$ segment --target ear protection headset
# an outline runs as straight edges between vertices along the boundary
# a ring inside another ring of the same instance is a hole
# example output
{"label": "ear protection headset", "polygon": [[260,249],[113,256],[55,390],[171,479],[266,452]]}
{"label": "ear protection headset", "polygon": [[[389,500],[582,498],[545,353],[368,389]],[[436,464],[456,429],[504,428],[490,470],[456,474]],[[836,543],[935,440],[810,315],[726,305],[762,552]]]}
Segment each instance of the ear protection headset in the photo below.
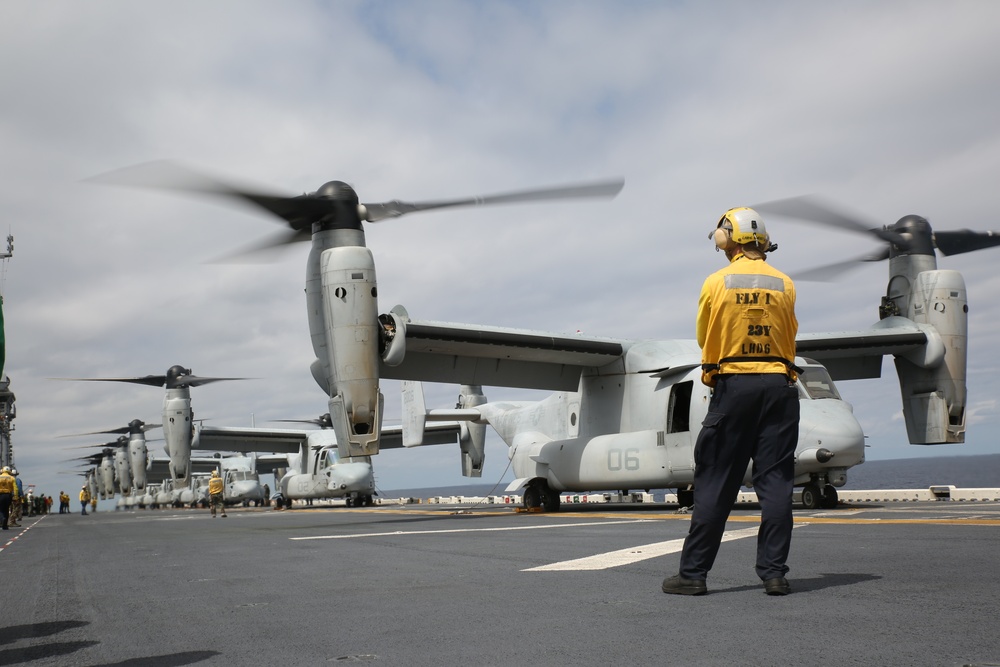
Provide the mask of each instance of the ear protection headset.
{"label": "ear protection headset", "polygon": [[732,238],[732,229],[731,224],[726,226],[726,219],[724,216],[720,221],[715,231],[708,237],[714,241],[717,250],[727,251],[733,243]]}

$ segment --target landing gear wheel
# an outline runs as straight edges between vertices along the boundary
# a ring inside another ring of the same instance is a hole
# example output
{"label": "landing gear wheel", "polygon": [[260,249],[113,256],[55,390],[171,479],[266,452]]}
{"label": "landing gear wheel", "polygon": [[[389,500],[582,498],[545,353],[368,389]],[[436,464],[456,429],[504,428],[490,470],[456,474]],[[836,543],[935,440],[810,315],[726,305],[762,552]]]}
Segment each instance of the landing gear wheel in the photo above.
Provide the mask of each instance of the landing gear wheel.
{"label": "landing gear wheel", "polygon": [[824,488],[824,493],[820,501],[820,506],[824,509],[833,509],[837,507],[839,501],[837,489],[831,485],[826,485]]}
{"label": "landing gear wheel", "polygon": [[346,506],[350,508],[355,506],[355,501],[354,499],[350,497],[346,497],[345,502]]}
{"label": "landing gear wheel", "polygon": [[542,502],[545,512],[557,512],[559,511],[561,499],[558,493],[545,486],[542,491]]}
{"label": "landing gear wheel", "polygon": [[531,510],[542,506],[542,497],[541,492],[538,486],[533,483],[525,488],[523,496],[523,506],[527,509]]}
{"label": "landing gear wheel", "polygon": [[821,496],[819,486],[814,482],[809,482],[803,486],[801,497],[802,504],[805,509],[812,510],[820,506]]}

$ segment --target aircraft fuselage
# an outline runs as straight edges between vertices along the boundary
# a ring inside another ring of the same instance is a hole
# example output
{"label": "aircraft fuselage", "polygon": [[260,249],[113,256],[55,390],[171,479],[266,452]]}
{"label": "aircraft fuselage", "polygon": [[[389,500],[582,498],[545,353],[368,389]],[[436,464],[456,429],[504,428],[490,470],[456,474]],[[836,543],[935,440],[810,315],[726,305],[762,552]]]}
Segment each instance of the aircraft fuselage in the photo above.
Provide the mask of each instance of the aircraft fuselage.
{"label": "aircraft fuselage", "polygon": [[[508,445],[514,473],[519,480],[543,480],[554,491],[578,491],[683,488],[694,481],[694,446],[710,400],[710,389],[700,382],[700,356],[696,346],[684,352],[684,341],[641,343],[628,352],[630,357],[621,371],[584,376],[578,392],[555,394],[539,402],[488,403],[479,408]],[[808,375],[826,387],[826,393],[810,392],[800,383],[801,416],[796,459],[796,484],[803,484],[814,478],[838,487],[846,481],[846,469],[864,461],[864,436],[849,404],[842,401],[822,367],[814,364],[806,368]],[[682,369],[675,373],[654,372],[650,369]],[[751,465],[747,468],[744,483],[751,483]]]}

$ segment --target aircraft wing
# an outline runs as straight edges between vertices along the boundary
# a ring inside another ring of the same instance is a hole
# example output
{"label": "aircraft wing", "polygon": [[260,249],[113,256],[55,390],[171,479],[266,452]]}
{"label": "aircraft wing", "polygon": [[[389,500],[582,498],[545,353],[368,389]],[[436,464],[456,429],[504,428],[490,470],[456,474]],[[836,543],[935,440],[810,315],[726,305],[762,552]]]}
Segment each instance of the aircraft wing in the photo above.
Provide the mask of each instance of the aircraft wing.
{"label": "aircraft wing", "polygon": [[[303,446],[337,444],[333,430],[280,429],[201,426],[196,429],[196,436],[192,444],[193,449],[247,453],[252,452],[272,453],[276,455],[298,453]],[[460,425],[454,422],[445,422],[426,426],[422,445],[443,444],[455,444],[459,443]],[[386,449],[403,447],[402,425],[383,426],[380,447]],[[259,461],[266,457],[257,457]]]}
{"label": "aircraft wing", "polygon": [[202,426],[196,429],[191,449],[247,453],[256,452],[280,454],[299,453],[302,446],[307,443],[309,431],[300,429],[276,429]]}
{"label": "aircraft wing", "polygon": [[169,469],[169,458],[159,457],[150,457],[147,461],[146,477],[147,483],[159,483],[171,477]]}
{"label": "aircraft wing", "polygon": [[190,460],[190,470],[192,474],[207,474],[212,472],[212,471],[221,469],[221,459],[213,457],[192,457]]}
{"label": "aircraft wing", "polygon": [[[395,366],[380,362],[380,377],[390,379],[567,391],[577,391],[582,372],[621,362],[629,342],[619,340],[497,327],[406,319],[405,325],[397,329],[396,336],[404,336],[405,351],[401,362]],[[617,369],[620,373],[624,366],[619,364]]]}
{"label": "aircraft wing", "polygon": [[[390,379],[566,391],[577,391],[582,373],[624,372],[624,354],[635,343],[625,340],[568,335],[497,327],[406,319],[395,335],[404,336],[402,361],[394,366],[380,361],[380,377]],[[935,330],[902,317],[889,317],[867,330],[801,334],[796,339],[797,355],[816,360],[826,366],[834,380],[880,378],[883,355],[894,354],[911,357],[919,366],[943,344]]]}
{"label": "aircraft wing", "polygon": [[900,317],[889,317],[868,330],[805,334],[799,334],[796,340],[796,355],[819,361],[827,368],[833,380],[842,380],[876,378],[881,376],[882,360],[884,355],[897,354],[917,360],[929,353],[928,349],[941,345],[940,338],[931,327],[921,326],[908,319]]}
{"label": "aircraft wing", "polygon": [[285,468],[289,466],[288,458],[288,454],[258,454],[255,458],[255,472],[259,474],[268,474],[279,468]]}

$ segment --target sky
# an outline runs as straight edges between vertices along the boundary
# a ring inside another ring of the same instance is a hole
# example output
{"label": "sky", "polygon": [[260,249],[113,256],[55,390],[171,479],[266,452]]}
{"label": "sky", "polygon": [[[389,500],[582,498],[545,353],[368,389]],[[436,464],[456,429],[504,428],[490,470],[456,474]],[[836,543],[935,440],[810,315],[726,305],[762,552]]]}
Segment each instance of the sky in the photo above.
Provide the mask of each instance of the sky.
{"label": "sky", "polygon": [[[806,194],[818,194],[878,226],[917,213],[938,229],[1000,229],[991,212],[1000,170],[1000,47],[996,40],[1000,2],[716,2],[340,1],[135,3],[122,0],[0,2],[0,230],[15,235],[15,248],[0,277],[6,323],[6,368],[16,399],[14,458],[23,479],[48,495],[75,488],[69,460],[105,438],[64,436],[119,427],[136,418],[159,424],[164,390],[144,386],[51,379],[156,375],[179,363],[199,375],[252,378],[194,389],[195,416],[214,426],[277,426],[271,420],[313,418],[326,411],[326,396],[313,380],[303,289],[308,244],[299,244],[269,263],[220,263],[212,261],[281,228],[256,211],[208,199],[94,184],[89,178],[146,161],[170,159],[230,180],[295,195],[335,179],[353,184],[363,202],[432,200],[619,177],[626,183],[618,198],[420,213],[366,228],[367,242],[376,259],[381,313],[400,303],[416,318],[634,339],[693,338],[697,295],[703,279],[725,262],[705,237],[727,208]],[[998,249],[939,259],[939,266],[964,273],[970,308],[967,438],[964,446],[908,446],[894,370],[887,359],[882,379],[840,383],[869,439],[868,459],[996,453],[998,363],[993,351],[1000,325]],[[887,278],[887,264],[872,262],[827,283],[798,283],[798,317],[802,333],[862,329],[874,324]],[[775,217],[766,224],[779,249],[769,261],[789,273],[875,251],[871,238]],[[374,471],[381,490],[462,484],[459,448],[431,447],[378,454]],[[508,481],[506,447],[491,436],[482,483]],[[427,407],[452,407],[458,387],[427,386]],[[384,382],[387,422],[399,416],[399,385]],[[486,387],[489,399],[538,398],[543,393]]]}

